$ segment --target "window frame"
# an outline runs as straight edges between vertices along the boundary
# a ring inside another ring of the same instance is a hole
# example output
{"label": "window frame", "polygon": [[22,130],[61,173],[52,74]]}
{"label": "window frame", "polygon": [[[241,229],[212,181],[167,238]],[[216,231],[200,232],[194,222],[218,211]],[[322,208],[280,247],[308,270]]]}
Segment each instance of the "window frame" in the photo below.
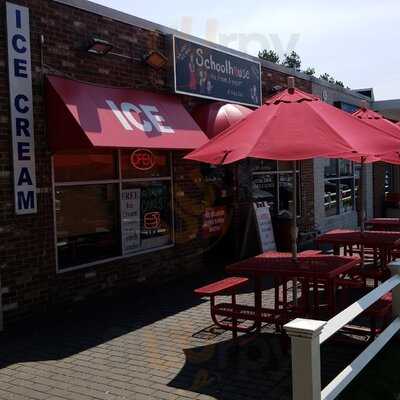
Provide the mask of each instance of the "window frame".
{"label": "window frame", "polygon": [[[323,203],[324,209],[324,218],[333,218],[351,213],[357,210],[357,198],[356,193],[358,189],[356,191],[356,180],[358,179],[356,175],[356,163],[350,160],[352,171],[352,175],[345,175],[341,176],[340,171],[340,161],[346,161],[348,160],[336,159],[332,160],[337,160],[336,171],[336,175],[333,177],[325,177],[325,168],[323,173],[324,189],[324,199]],[[325,198],[326,194],[325,187],[327,183],[333,181],[337,184],[337,193],[338,199],[337,204],[336,213],[331,215],[327,215],[325,205]],[[349,180],[350,178],[352,181],[352,209],[345,212],[342,205],[343,197],[342,198],[341,181],[344,180]]]}
{"label": "window frame", "polygon": [[[54,238],[56,273],[61,274],[87,268],[94,266],[124,259],[131,258],[136,256],[167,249],[174,247],[176,244],[175,221],[174,183],[173,168],[173,152],[166,150],[170,161],[169,176],[161,177],[131,178],[122,178],[121,151],[119,148],[116,152],[117,161],[117,178],[113,179],[84,181],[62,182],[55,182],[54,154],[51,157],[51,170],[52,190]],[[57,236],[56,203],[56,187],[81,186],[98,185],[100,184],[116,184],[118,188],[118,197],[117,202],[119,209],[119,214],[120,251],[121,255],[103,259],[70,267],[60,269],[58,257]],[[171,209],[171,243],[166,245],[143,250],[130,254],[122,255],[122,229],[121,192],[123,183],[148,182],[152,181],[170,181]]]}

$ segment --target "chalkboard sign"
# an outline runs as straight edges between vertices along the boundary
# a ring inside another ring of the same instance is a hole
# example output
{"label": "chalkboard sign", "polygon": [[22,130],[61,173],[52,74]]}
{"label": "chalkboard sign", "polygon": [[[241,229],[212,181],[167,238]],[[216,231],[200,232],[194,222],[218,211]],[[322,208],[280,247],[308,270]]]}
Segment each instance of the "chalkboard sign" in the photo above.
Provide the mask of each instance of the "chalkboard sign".
{"label": "chalkboard sign", "polygon": [[175,92],[195,96],[237,103],[252,106],[257,106],[261,105],[262,94],[261,91],[261,63],[240,57],[235,55],[174,36],[173,40],[174,54],[174,74]]}
{"label": "chalkboard sign", "polygon": [[254,202],[253,205],[255,213],[258,231],[261,247],[263,252],[270,251],[276,251],[276,245],[274,235],[269,207],[266,201],[260,201],[258,202]]}

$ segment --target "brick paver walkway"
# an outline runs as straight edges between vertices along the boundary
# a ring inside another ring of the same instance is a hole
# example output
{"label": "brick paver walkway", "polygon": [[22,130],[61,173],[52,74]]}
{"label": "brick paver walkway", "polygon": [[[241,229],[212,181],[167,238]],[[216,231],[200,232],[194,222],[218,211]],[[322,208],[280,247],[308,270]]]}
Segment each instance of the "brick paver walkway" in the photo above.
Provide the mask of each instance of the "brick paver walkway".
{"label": "brick paver walkway", "polygon": [[[153,290],[151,295],[128,295],[100,300],[84,305],[76,306],[64,315],[55,317],[50,321],[25,324],[16,331],[3,334],[0,338],[0,400],[34,399],[41,400],[109,400],[124,399],[135,400],[216,399],[225,400],[264,399],[290,399],[290,354],[285,350],[280,336],[266,331],[259,335],[241,336],[238,347],[234,347],[229,333],[216,334],[212,329],[204,331],[211,324],[208,302],[197,298],[192,294],[193,288],[204,282],[184,282],[165,288]],[[333,374],[354,357],[354,348],[348,346],[330,353],[328,348],[323,354],[323,364],[329,364]],[[271,301],[272,291],[267,289],[264,293],[266,302]],[[249,294],[243,294],[241,300],[249,298]],[[324,370],[323,380],[330,374]]]}

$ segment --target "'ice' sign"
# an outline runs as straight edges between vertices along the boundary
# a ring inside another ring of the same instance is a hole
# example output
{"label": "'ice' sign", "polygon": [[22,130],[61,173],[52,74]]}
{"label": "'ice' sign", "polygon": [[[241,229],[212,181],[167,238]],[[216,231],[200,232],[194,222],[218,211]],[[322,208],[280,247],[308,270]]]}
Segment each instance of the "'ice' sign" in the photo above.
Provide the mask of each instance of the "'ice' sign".
{"label": "'ice' sign", "polygon": [[15,205],[16,214],[29,214],[37,212],[36,176],[35,165],[32,89],[30,37],[29,14],[29,8],[6,2],[7,16],[8,59],[12,139],[14,179]]}

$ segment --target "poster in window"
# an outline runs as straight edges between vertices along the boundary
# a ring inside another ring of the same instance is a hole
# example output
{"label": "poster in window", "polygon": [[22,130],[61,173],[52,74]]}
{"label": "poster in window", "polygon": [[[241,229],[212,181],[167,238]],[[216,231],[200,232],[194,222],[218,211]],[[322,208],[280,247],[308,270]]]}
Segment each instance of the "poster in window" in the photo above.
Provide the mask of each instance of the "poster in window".
{"label": "poster in window", "polygon": [[266,201],[253,202],[256,219],[259,237],[260,242],[261,246],[263,252],[270,251],[276,251],[276,246],[273,229],[269,207]]}
{"label": "poster in window", "polygon": [[141,196],[141,189],[126,189],[121,191],[121,219],[122,241],[122,246],[123,254],[129,254],[139,250],[141,246],[140,228],[141,214],[140,210]]}
{"label": "poster in window", "polygon": [[219,236],[223,233],[225,222],[226,214],[226,210],[224,206],[217,207],[206,207],[203,217],[202,233],[204,238],[207,238]]}
{"label": "poster in window", "polygon": [[171,225],[170,227],[171,219],[170,194],[169,186],[163,182],[142,188],[141,197],[142,204],[141,207],[142,212],[141,221],[141,243],[142,249],[145,249],[157,247],[169,244],[171,241]]}

